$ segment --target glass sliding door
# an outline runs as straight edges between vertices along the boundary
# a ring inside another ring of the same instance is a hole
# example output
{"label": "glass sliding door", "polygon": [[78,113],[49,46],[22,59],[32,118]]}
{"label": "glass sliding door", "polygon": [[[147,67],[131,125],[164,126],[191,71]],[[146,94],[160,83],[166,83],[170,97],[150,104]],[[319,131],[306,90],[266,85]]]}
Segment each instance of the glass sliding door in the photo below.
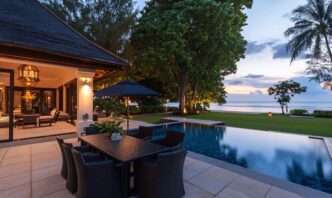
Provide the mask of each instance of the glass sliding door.
{"label": "glass sliding door", "polygon": [[13,70],[5,69],[1,69],[0,67],[0,142],[8,141],[12,141],[13,139],[13,127],[14,123],[13,114],[13,109],[14,101],[13,103],[14,93],[14,72]]}

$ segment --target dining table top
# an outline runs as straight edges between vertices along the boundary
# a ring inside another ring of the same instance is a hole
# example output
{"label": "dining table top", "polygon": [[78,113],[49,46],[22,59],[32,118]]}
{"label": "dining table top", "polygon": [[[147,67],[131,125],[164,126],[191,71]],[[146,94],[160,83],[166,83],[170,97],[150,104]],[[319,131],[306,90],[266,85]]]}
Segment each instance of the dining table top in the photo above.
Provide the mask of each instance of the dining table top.
{"label": "dining table top", "polygon": [[109,135],[104,133],[105,134],[100,134],[83,136],[79,137],[80,140],[91,146],[101,152],[109,156],[118,161],[123,163],[133,161],[142,158],[150,156],[163,152],[170,150],[170,148],[163,146],[147,141],[142,140],[137,138],[126,135],[123,135],[121,140],[114,141],[110,139]]}

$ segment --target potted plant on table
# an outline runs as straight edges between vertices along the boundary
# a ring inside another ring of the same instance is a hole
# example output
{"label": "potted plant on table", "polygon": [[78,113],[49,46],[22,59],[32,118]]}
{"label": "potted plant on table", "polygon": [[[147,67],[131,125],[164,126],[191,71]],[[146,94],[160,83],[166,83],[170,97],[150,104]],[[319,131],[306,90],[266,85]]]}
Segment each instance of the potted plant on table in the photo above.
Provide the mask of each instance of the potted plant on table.
{"label": "potted plant on table", "polygon": [[99,132],[102,133],[108,133],[111,140],[115,141],[120,140],[122,139],[123,129],[121,126],[121,123],[123,122],[117,121],[106,121],[104,122],[96,123],[95,126],[96,126],[100,129]]}

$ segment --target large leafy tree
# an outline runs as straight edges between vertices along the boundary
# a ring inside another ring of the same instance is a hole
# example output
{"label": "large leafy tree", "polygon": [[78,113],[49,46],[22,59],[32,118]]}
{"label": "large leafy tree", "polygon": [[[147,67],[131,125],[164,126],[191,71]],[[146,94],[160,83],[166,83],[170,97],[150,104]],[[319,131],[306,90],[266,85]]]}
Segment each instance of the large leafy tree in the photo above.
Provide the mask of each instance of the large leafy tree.
{"label": "large leafy tree", "polygon": [[222,101],[224,97],[224,93],[222,81],[224,76],[228,74],[236,71],[236,63],[239,59],[244,57],[244,53],[246,42],[240,33],[245,23],[246,17],[243,11],[244,7],[251,7],[252,0],[241,0],[237,1],[229,0],[170,0],[166,1],[162,0],[150,0],[147,4],[143,11],[137,25],[134,29],[131,41],[131,46],[132,58],[137,69],[144,75],[158,78],[162,83],[166,90],[179,99],[179,109],[183,114],[186,104],[193,106],[196,100],[205,100],[208,96],[212,100]]}
{"label": "large leafy tree", "polygon": [[322,47],[324,43],[329,57],[332,63],[332,54],[330,44],[330,37],[332,33],[332,16],[332,2],[325,0],[308,0],[306,4],[298,7],[292,11],[293,17],[290,19],[294,22],[294,26],[289,28],[285,32],[286,37],[292,37],[288,44],[287,49],[292,55],[292,61],[299,56],[301,52],[309,50],[313,58],[320,58],[323,50]]}
{"label": "large leafy tree", "polygon": [[274,97],[279,104],[280,104],[282,112],[282,114],[285,114],[285,110],[286,108],[286,113],[288,113],[288,103],[290,102],[291,98],[298,94],[300,94],[304,92],[306,92],[307,87],[301,87],[300,83],[296,82],[292,80],[287,80],[289,81],[281,81],[276,84],[272,87],[271,87],[267,90],[269,95],[274,95]]}
{"label": "large leafy tree", "polygon": [[79,32],[89,39],[112,52],[123,55],[124,49],[130,36],[132,26],[134,25],[136,16],[138,12],[135,8],[132,0],[40,0],[59,17]]}

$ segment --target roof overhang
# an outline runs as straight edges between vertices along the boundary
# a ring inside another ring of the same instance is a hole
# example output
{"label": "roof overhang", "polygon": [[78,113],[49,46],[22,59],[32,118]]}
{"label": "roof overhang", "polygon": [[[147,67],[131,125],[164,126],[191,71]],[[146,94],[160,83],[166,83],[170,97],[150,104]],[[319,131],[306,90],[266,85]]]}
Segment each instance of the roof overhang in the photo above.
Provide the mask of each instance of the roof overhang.
{"label": "roof overhang", "polygon": [[64,65],[77,68],[98,69],[109,71],[122,70],[130,65],[128,64],[121,64],[113,63],[101,60],[88,59],[74,55],[56,52],[52,52],[45,50],[31,48],[24,46],[19,46],[15,44],[9,43],[0,43],[0,55],[1,57],[32,61],[43,62],[51,64],[55,64]]}

